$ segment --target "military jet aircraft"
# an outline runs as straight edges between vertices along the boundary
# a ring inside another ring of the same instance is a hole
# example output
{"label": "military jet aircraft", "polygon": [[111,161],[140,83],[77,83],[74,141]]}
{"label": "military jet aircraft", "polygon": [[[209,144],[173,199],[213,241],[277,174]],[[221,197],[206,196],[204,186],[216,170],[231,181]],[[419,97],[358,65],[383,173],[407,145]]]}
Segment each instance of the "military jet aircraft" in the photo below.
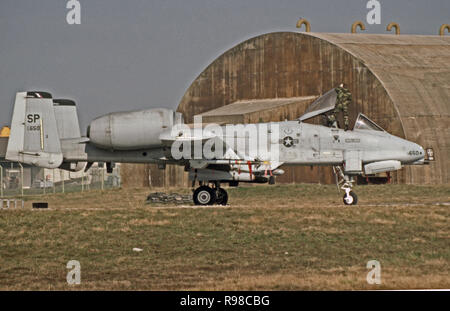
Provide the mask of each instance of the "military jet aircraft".
{"label": "military jet aircraft", "polygon": [[352,190],[355,176],[363,174],[373,174],[398,170],[405,165],[422,165],[428,163],[424,149],[418,144],[389,134],[363,114],[359,114],[352,130],[345,131],[336,127],[308,124],[303,121],[333,110],[336,102],[336,92],[332,89],[314,102],[298,120],[291,121],[236,125],[184,124],[182,114],[163,108],[124,112],[115,112],[94,119],[88,127],[86,136],[81,136],[75,102],[65,99],[53,99],[51,94],[44,92],[20,92],[16,94],[11,130],[6,155],[6,160],[24,163],[46,168],[58,168],[71,171],[88,170],[94,162],[106,162],[108,172],[112,171],[113,163],[157,163],[161,169],[167,164],[177,164],[185,167],[194,188],[193,199],[196,205],[227,204],[228,194],[220,185],[238,186],[240,182],[273,184],[277,175],[284,174],[281,165],[332,166],[340,189],[344,191],[343,202],[347,205],[357,204],[357,196]]}

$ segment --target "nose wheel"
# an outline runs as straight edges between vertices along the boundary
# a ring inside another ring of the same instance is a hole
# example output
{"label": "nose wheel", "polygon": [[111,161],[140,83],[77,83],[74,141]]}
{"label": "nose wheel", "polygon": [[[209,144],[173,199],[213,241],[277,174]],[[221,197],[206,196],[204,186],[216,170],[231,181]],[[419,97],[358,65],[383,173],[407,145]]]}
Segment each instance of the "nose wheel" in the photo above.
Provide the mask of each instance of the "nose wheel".
{"label": "nose wheel", "polygon": [[333,167],[333,171],[336,177],[336,184],[338,188],[338,191],[342,189],[345,193],[343,197],[343,201],[345,205],[356,205],[358,201],[358,198],[355,192],[352,191],[354,179],[350,176],[350,177],[344,174],[342,168],[338,166],[334,166],[336,167]]}
{"label": "nose wheel", "polygon": [[356,194],[348,188],[348,193],[347,194],[347,190],[345,194],[344,193],[343,201],[345,205],[356,205],[358,200],[358,198]]}

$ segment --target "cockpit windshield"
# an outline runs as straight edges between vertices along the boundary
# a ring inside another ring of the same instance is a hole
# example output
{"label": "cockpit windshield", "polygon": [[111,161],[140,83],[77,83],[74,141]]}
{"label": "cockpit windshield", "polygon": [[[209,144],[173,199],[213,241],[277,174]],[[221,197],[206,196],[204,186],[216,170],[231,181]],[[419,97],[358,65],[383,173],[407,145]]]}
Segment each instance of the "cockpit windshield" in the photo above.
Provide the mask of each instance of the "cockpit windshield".
{"label": "cockpit windshield", "polygon": [[336,103],[337,95],[335,88],[334,88],[329,91],[320,97],[315,101],[307,108],[305,112],[298,120],[303,121],[313,117],[327,112],[334,109]]}
{"label": "cockpit windshield", "polygon": [[359,114],[354,126],[354,130],[365,130],[380,131],[384,131],[384,129],[379,126],[374,122],[364,115],[364,114],[361,113]]}

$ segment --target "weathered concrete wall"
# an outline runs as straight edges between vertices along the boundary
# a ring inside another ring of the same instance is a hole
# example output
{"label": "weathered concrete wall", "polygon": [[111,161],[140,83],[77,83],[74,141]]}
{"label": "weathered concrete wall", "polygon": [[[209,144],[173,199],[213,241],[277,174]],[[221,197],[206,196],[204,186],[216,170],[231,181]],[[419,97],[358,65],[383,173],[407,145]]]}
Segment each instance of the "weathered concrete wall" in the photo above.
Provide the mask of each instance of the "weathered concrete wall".
{"label": "weathered concrete wall", "polygon": [[149,164],[129,164],[125,163],[121,165],[120,174],[121,172],[121,183],[124,188],[132,188],[149,187],[149,183],[148,179],[149,173]]}
{"label": "weathered concrete wall", "polygon": [[[343,82],[353,93],[353,104],[350,108],[350,123],[354,122],[358,112],[364,113],[392,134],[412,140],[427,147],[433,147],[438,161],[427,167],[409,167],[392,176],[394,181],[405,183],[449,183],[450,141],[450,61],[450,37],[347,34],[321,34],[284,32],[266,34],[246,41],[229,50],[219,57],[201,73],[185,93],[178,108],[189,123],[193,116],[240,100],[308,96],[322,94]],[[278,181],[291,182],[334,182],[330,168],[289,168],[284,176]]]}
{"label": "weathered concrete wall", "polygon": [[157,164],[122,164],[121,169],[122,184],[124,188],[138,188],[142,187],[157,188],[188,187],[188,179],[187,172],[184,172],[184,168],[176,165],[167,165],[164,170],[158,168]]}
{"label": "weathered concrete wall", "polygon": [[[240,100],[310,96],[322,94],[343,82],[352,91],[354,104],[350,108],[350,123],[354,122],[358,112],[364,113],[392,134],[412,140],[426,147],[434,147],[436,162],[427,167],[408,167],[393,175],[393,181],[404,183],[450,183],[450,61],[450,36],[373,35],[359,34],[284,33],[267,34],[250,39],[227,51],[206,68],[192,84],[181,100],[178,110],[184,114],[186,122],[192,122],[193,116]],[[286,169],[286,174],[278,179],[279,182],[313,182],[332,183],[334,180],[330,168],[291,167]],[[296,118],[304,112],[292,108],[282,112],[283,116],[264,113],[245,118],[245,122],[274,121]]]}
{"label": "weathered concrete wall", "polygon": [[226,115],[222,116],[218,115],[214,115],[212,116],[206,116],[202,117],[202,123],[206,123],[225,124],[234,124],[245,123],[245,119],[246,115]]}
{"label": "weathered concrete wall", "polygon": [[[324,40],[295,33],[273,33],[251,39],[226,52],[205,69],[189,88],[182,99],[177,111],[183,113],[186,120],[192,120],[192,116],[239,100],[309,96],[319,95],[344,82],[354,94],[353,98],[356,104],[350,107],[350,123],[356,119],[357,112],[361,110],[371,116],[376,115],[375,121],[397,135],[404,136],[401,125],[388,95],[378,80],[363,63],[342,49]],[[330,168],[286,167],[286,174],[277,180],[281,182],[314,182],[331,183],[334,179]],[[295,118],[303,114],[296,111],[290,114]],[[271,119],[272,122],[280,119]]]}
{"label": "weathered concrete wall", "polygon": [[404,182],[411,183],[450,183],[450,177],[450,46],[450,36],[382,35],[360,35],[354,36],[346,34],[313,34],[322,39],[332,42],[352,55],[356,58],[361,59],[383,86],[391,99],[394,107],[398,114],[405,138],[416,142],[426,147],[433,147],[436,155],[436,162],[426,168],[409,166],[404,169]]}

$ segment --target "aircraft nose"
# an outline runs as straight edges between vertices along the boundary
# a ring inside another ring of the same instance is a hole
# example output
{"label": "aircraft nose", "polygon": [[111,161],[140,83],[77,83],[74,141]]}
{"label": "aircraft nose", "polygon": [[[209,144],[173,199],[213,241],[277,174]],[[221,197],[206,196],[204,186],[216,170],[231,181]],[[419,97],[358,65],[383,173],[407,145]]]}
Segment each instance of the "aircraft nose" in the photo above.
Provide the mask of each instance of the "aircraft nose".
{"label": "aircraft nose", "polygon": [[424,158],[425,156],[425,151],[423,147],[419,145],[418,145],[421,155],[423,155]]}
{"label": "aircraft nose", "polygon": [[425,152],[423,147],[415,143],[410,143],[408,154],[411,161],[411,162],[415,161],[424,160],[425,156]]}
{"label": "aircraft nose", "polygon": [[420,158],[424,158],[425,156],[425,152],[423,147],[417,144],[416,145],[417,149],[419,152],[419,154]]}

